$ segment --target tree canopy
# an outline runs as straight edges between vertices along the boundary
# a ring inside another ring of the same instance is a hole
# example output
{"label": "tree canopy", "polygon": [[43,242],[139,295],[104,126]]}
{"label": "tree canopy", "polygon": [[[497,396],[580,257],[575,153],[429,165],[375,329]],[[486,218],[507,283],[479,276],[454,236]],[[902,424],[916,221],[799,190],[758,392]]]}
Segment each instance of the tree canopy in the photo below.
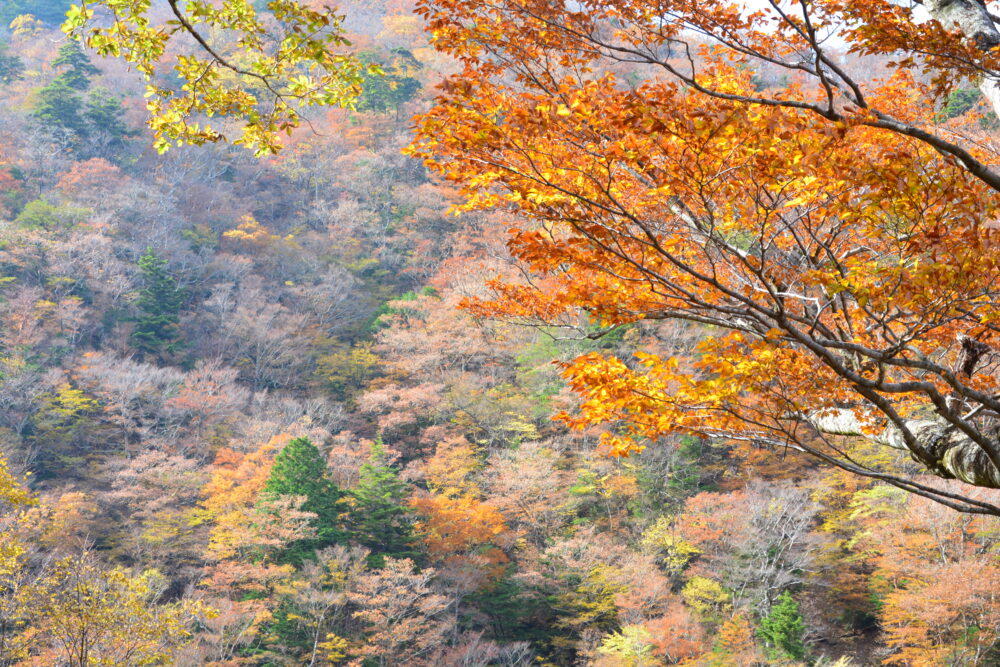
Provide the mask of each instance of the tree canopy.
{"label": "tree canopy", "polygon": [[[281,147],[280,135],[288,133],[302,122],[301,109],[311,106],[351,106],[357,98],[363,74],[378,68],[366,68],[349,50],[342,26],[342,17],[329,10],[316,10],[293,0],[269,0],[264,3],[236,0],[217,6],[210,3],[167,0],[172,16],[167,22],[152,21],[149,0],[83,0],[69,9],[62,29],[72,37],[81,40],[100,55],[120,57],[134,66],[146,79],[150,124],[158,151],[164,152],[172,145],[228,141],[248,147],[258,155],[272,154]],[[218,115],[236,120],[241,128],[233,134],[208,119]]]}
{"label": "tree canopy", "polygon": [[[426,0],[418,4],[437,49],[459,60],[463,70],[444,81],[435,109],[422,117],[411,153],[463,188],[466,210],[508,208],[532,222],[512,234],[509,249],[537,279],[521,284],[494,284],[495,296],[466,304],[477,315],[511,318],[537,325],[570,326],[579,313],[605,333],[640,320],[677,319],[718,328],[690,362],[648,355],[629,361],[591,353],[566,366],[566,377],[585,400],[578,414],[563,416],[573,426],[608,425],[604,443],[615,455],[626,455],[670,432],[738,439],[762,448],[792,447],[859,474],[873,476],[966,511],[999,513],[995,505],[939,491],[853,460],[842,438],[861,438],[907,452],[934,474],[979,486],[1000,487],[1000,409],[992,360],[997,339],[993,238],[1000,178],[992,146],[940,123],[938,111],[961,86],[976,85],[989,104],[1000,109],[1000,33],[985,4],[975,0],[932,0],[903,6],[888,0],[821,0],[756,4],[603,0],[568,2]],[[152,123],[162,150],[170,139],[197,143],[225,138],[207,125],[185,122],[192,113],[222,114],[246,121],[239,141],[264,154],[280,148],[273,135],[300,122],[291,100],[301,105],[351,104],[363,74],[357,60],[336,50],[344,45],[337,15],[275,0],[265,6],[287,35],[278,47],[264,38],[257,9],[242,1],[215,8],[169,1],[175,19],[166,27],[148,24],[146,3],[87,2],[70,10],[65,28],[105,55],[122,55],[150,79]],[[180,96],[156,83],[156,68],[169,40],[183,33],[201,47],[174,67],[191,94]],[[219,27],[251,52],[252,68],[242,68],[198,31]],[[843,52],[887,68],[883,77],[864,76],[844,63]],[[93,21],[101,7],[115,14],[114,30]],[[784,86],[761,83],[775,72],[791,77]],[[295,74],[303,66],[319,68],[316,78]],[[267,116],[259,113],[264,97],[272,101]]]}
{"label": "tree canopy", "polygon": [[[640,354],[633,362],[591,353],[565,366],[566,377],[585,400],[579,414],[563,416],[573,426],[606,425],[605,443],[614,454],[628,454],[672,431],[731,438],[776,451],[789,446],[861,474],[877,477],[967,511],[997,513],[1000,509],[969,496],[952,496],[856,461],[842,435],[904,450],[936,475],[986,487],[1000,486],[994,365],[997,267],[993,261],[998,180],[992,148],[935,121],[936,106],[964,81],[973,80],[993,100],[998,37],[992,18],[979,2],[924,3],[936,21],[918,22],[915,8],[880,1],[767,3],[752,11],[734,4],[590,2],[586,4],[428,1],[421,5],[439,47],[462,61],[465,70],[446,81],[437,107],[422,118],[414,153],[464,189],[466,210],[503,207],[533,221],[513,233],[508,246],[532,274],[530,282],[494,284],[494,297],[469,301],[473,313],[574,329],[579,315],[607,332],[636,321],[674,319],[715,327],[691,360]],[[883,78],[862,77],[844,65],[830,38],[865,62],[894,58]],[[757,73],[788,72],[789,85],[762,88]]]}
{"label": "tree canopy", "polygon": [[[983,667],[1000,664],[1000,490],[989,447],[996,438],[996,193],[990,181],[1000,134],[992,109],[990,32],[974,28],[979,4],[936,24],[963,3],[813,1],[481,0],[461,2],[422,0],[344,0],[341,53],[362,63],[361,92],[353,109],[293,106],[302,119],[262,160],[220,139],[159,155],[136,125],[150,117],[142,74],[64,38],[50,21],[20,15],[4,34],[0,71],[0,395],[0,667],[74,664],[568,666],[890,665]],[[177,56],[213,59],[195,35],[236,68],[251,68],[254,56],[239,49],[240,26],[199,22],[205,13],[261,23],[263,43],[277,48],[284,29],[266,0],[105,1],[81,30],[115,30],[108,8],[127,9],[169,38],[152,82],[184,97]],[[216,64],[220,82],[244,87],[251,116],[195,110],[170,122],[208,124],[231,142],[271,110],[265,82]],[[320,0],[298,0],[307,11],[332,14]]]}

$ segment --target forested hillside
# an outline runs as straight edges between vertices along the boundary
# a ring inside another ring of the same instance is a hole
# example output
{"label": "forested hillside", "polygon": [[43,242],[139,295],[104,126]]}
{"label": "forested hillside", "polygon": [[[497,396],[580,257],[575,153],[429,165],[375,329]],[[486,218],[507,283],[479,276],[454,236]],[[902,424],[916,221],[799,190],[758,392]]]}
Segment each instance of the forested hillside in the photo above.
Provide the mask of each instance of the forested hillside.
{"label": "forested hillside", "polygon": [[[998,44],[938,16],[912,24],[892,2],[781,2],[788,31],[730,3],[650,2],[492,2],[347,0],[337,10],[286,2],[95,3],[122,12],[63,23],[71,2],[0,0],[0,666],[311,665],[486,667],[821,665],[983,666],[1000,664],[1000,504],[998,372],[998,126],[989,86]],[[258,13],[268,31],[287,13],[305,47],[254,60],[254,40],[234,41]],[[161,50],[113,31],[136,17],[177,30]],[[166,5],[209,34],[209,56]],[[143,81],[144,63],[178,60]],[[224,30],[209,8],[226,7]],[[323,60],[333,46],[350,56]]]}

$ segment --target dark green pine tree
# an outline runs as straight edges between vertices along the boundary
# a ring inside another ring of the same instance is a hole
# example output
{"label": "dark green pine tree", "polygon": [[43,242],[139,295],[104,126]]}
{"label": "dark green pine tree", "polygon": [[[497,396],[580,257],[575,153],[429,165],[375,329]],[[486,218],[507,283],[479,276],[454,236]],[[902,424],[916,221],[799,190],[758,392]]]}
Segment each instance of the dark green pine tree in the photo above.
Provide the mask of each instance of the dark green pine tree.
{"label": "dark green pine tree", "polygon": [[87,135],[93,139],[98,140],[115,150],[120,149],[127,138],[139,133],[130,129],[122,119],[124,113],[120,99],[110,94],[105,88],[95,87],[89,93],[81,115],[87,125]]}
{"label": "dark green pine tree", "polygon": [[798,605],[789,592],[785,591],[779,597],[771,609],[768,615],[761,620],[759,634],[768,648],[778,656],[782,656],[797,660],[802,660],[806,657],[807,651],[803,639],[805,631],[805,624]]}
{"label": "dark green pine tree", "polygon": [[9,83],[17,80],[23,78],[24,66],[23,62],[17,55],[11,55],[8,51],[8,46],[5,42],[0,42],[0,82],[5,83]]}
{"label": "dark green pine tree", "polygon": [[75,41],[63,43],[51,65],[61,72],[47,85],[37,91],[32,114],[47,125],[61,128],[70,132],[78,139],[86,136],[91,128],[86,117],[84,102],[79,93],[89,88],[91,77],[99,72],[90,62],[89,58]]}
{"label": "dark green pine tree", "polygon": [[57,78],[63,80],[69,87],[82,91],[88,89],[92,77],[100,73],[99,69],[92,64],[89,57],[76,41],[67,41],[59,49],[56,57],[51,63],[52,67],[61,72]]}
{"label": "dark green pine tree", "polygon": [[409,485],[399,478],[397,469],[387,464],[383,445],[380,440],[373,444],[369,461],[360,467],[359,481],[352,493],[354,504],[350,517],[352,539],[371,550],[369,564],[373,567],[383,567],[385,557],[400,558],[416,558],[420,555],[416,550],[410,511],[405,501],[411,491]]}
{"label": "dark green pine tree", "polygon": [[88,129],[87,122],[83,115],[83,101],[77,90],[73,88],[61,77],[57,77],[46,86],[37,91],[32,111],[32,115],[47,126],[60,128],[69,132],[78,137],[85,135]]}
{"label": "dark green pine tree", "polygon": [[347,541],[347,534],[342,526],[342,516],[346,511],[345,494],[329,476],[326,463],[318,448],[308,438],[300,437],[291,440],[275,458],[269,478],[262,491],[261,498],[264,502],[282,496],[304,496],[305,500],[300,509],[317,514],[312,521],[315,537],[289,545],[279,559],[299,566],[304,560],[311,557],[315,550]]}
{"label": "dark green pine tree", "polygon": [[179,288],[175,279],[167,270],[167,261],[155,255],[151,248],[147,248],[146,252],[139,260],[138,265],[143,275],[144,286],[140,291],[137,306],[140,313],[136,318],[136,324],[131,336],[132,346],[142,354],[158,356],[165,352],[174,352],[180,345],[179,312],[184,300],[183,290]]}
{"label": "dark green pine tree", "polygon": [[[60,73],[47,85],[35,92],[32,115],[48,126],[66,131],[80,156],[113,157],[121,152],[126,140],[137,133],[129,129],[123,119],[124,114],[120,99],[101,87],[91,88],[91,78],[100,72],[91,63],[89,58],[76,42],[67,42],[60,47],[58,55],[50,64]],[[4,80],[4,54],[0,48],[0,80]],[[85,101],[81,93],[89,90]]]}

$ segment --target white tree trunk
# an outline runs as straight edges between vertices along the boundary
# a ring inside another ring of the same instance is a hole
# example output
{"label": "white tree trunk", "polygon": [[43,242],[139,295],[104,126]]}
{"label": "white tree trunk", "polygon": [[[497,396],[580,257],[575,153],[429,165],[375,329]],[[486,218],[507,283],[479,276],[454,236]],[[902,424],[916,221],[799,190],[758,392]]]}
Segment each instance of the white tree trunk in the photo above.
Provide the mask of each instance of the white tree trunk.
{"label": "white tree trunk", "polygon": [[1000,117],[1000,79],[989,77],[984,77],[979,87],[985,97],[996,114]]}
{"label": "white tree trunk", "polygon": [[[967,37],[974,40],[984,51],[1000,46],[1000,34],[985,4],[985,0],[924,0],[924,4],[930,15],[948,29],[958,29]],[[1000,75],[984,75],[979,87],[995,112],[1000,116]]]}
{"label": "white tree trunk", "polygon": [[862,437],[878,444],[911,452],[913,458],[941,477],[958,479],[977,486],[989,488],[1000,488],[1000,472],[977,443],[947,423],[933,420],[908,420],[904,425],[915,446],[908,446],[903,432],[893,426],[886,428],[873,428],[863,423],[853,411],[848,409],[831,409],[809,414],[806,419],[816,430],[823,434]]}

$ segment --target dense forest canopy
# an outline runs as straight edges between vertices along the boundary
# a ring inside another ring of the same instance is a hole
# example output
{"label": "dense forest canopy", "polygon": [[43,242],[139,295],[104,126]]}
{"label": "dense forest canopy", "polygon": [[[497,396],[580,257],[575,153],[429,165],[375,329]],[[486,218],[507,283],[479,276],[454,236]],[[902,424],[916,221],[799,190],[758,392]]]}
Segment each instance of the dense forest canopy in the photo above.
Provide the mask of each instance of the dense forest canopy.
{"label": "dense forest canopy", "polygon": [[1000,661],[1000,355],[996,247],[1000,183],[1000,8],[979,0],[584,0],[349,0],[335,9],[311,0],[9,2],[0,11],[0,665],[246,665],[467,666],[992,665]]}

